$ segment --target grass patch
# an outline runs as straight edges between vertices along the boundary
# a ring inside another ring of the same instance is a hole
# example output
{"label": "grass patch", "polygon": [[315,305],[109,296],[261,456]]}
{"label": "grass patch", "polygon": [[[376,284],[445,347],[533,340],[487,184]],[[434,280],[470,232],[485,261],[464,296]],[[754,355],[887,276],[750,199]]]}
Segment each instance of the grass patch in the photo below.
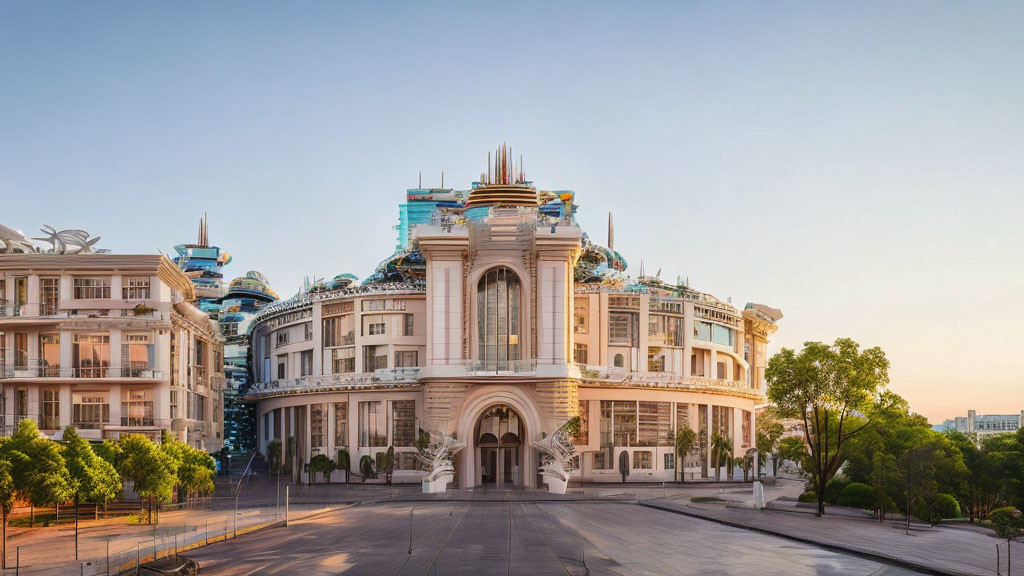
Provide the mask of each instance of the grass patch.
{"label": "grass patch", "polygon": [[[30,520],[30,515],[23,515],[9,518],[9,526],[18,527],[28,527],[31,525],[35,527],[44,527],[56,525],[57,516],[52,512],[38,513],[35,516],[34,525]],[[74,523],[74,514],[73,510],[66,514],[62,513],[59,520],[59,524],[63,524]]]}
{"label": "grass patch", "polygon": [[708,496],[706,497],[697,497],[691,498],[691,502],[698,503],[722,503],[726,502],[726,500],[713,496]]}

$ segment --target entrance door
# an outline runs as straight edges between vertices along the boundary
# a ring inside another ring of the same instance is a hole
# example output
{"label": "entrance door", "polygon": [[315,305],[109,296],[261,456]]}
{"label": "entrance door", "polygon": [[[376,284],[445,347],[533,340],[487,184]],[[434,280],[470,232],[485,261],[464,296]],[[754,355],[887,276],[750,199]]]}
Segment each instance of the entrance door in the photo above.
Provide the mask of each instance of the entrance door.
{"label": "entrance door", "polygon": [[481,482],[485,484],[497,483],[497,448],[481,448],[481,464],[482,468],[481,475]]}
{"label": "entrance door", "polygon": [[513,484],[513,466],[515,461],[514,456],[515,448],[506,448],[502,450],[504,455],[503,470],[503,479],[506,484]]}

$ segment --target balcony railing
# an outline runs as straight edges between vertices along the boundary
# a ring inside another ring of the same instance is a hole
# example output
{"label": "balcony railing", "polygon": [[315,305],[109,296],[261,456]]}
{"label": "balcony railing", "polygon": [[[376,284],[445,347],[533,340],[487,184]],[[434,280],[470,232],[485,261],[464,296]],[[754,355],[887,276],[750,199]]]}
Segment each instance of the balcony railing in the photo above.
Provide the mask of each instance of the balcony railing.
{"label": "balcony railing", "polygon": [[251,385],[249,395],[269,395],[292,392],[303,392],[365,386],[370,387],[387,387],[413,383],[418,380],[420,367],[407,368],[384,369],[369,373],[349,373],[307,376],[293,379],[283,379],[266,382],[258,382]]}
{"label": "balcony railing", "polygon": [[57,304],[53,302],[46,302],[42,303],[34,302],[16,304],[7,300],[0,300],[0,318],[7,317],[53,317],[62,314],[58,309]]}
{"label": "balcony railing", "polygon": [[685,377],[676,373],[666,372],[655,372],[639,373],[626,370],[601,366],[589,366],[579,365],[583,379],[609,383],[658,388],[733,391],[738,391],[748,393],[757,393],[759,389],[745,381],[711,378],[699,376]]}
{"label": "balcony railing", "polygon": [[532,374],[536,373],[536,360],[532,359],[528,360],[521,360],[491,361],[473,360],[466,363],[467,372],[471,375],[503,375],[526,374]]}
{"label": "balcony railing", "polygon": [[0,378],[128,378],[151,379],[164,379],[161,371],[152,370],[147,366],[134,365],[129,367],[105,366],[70,367],[55,365],[45,361],[31,359],[24,363],[7,364],[0,367]]}

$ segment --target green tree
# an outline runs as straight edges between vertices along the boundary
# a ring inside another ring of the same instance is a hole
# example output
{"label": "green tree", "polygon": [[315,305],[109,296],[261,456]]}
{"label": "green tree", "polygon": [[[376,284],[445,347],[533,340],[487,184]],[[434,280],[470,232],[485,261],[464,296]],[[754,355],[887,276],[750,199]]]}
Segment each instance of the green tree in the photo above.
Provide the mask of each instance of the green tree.
{"label": "green tree", "polygon": [[132,481],[134,491],[149,503],[147,523],[153,523],[154,503],[169,501],[178,482],[176,471],[176,461],[145,436],[137,434],[129,434],[121,437],[118,443],[120,453],[118,471],[124,479]]}
{"label": "green tree", "polygon": [[769,383],[768,397],[784,417],[802,418],[816,493],[818,497],[818,515],[824,514],[824,489],[828,481],[834,477],[842,463],[842,454],[845,443],[868,426],[869,421],[853,418],[856,422],[850,425],[851,415],[876,399],[888,381],[889,362],[880,348],[872,348],[861,351],[859,345],[851,339],[839,338],[831,345],[818,342],[807,342],[799,354],[792,349],[784,348],[770,359],[766,374]]}
{"label": "green tree", "polygon": [[10,462],[6,460],[0,460],[0,513],[2,513],[2,536],[0,536],[2,543],[0,547],[0,567],[6,568],[6,531],[9,515],[14,508],[16,491],[14,480],[11,474],[12,466]]}
{"label": "green tree", "polygon": [[96,455],[89,442],[80,437],[72,426],[68,426],[63,433],[64,452],[68,473],[68,480],[75,503],[75,545],[76,559],[78,558],[79,504],[84,501],[97,505],[105,504],[121,495],[123,486],[119,475],[112,464]]}
{"label": "green tree", "polygon": [[389,446],[383,457],[383,460],[380,467],[385,475],[385,483],[389,485],[392,483],[392,477],[394,468],[395,454],[393,446]]}
{"label": "green tree", "polygon": [[721,478],[721,468],[730,464],[733,460],[733,445],[732,441],[727,435],[723,434],[718,430],[714,430],[712,434],[712,460],[716,482],[720,482]]}
{"label": "green tree", "polygon": [[989,518],[992,522],[997,536],[1007,540],[1007,574],[1012,574],[1011,556],[1010,553],[1011,542],[1016,539],[1024,536],[1024,516],[1021,511],[1012,507],[1004,507],[992,511]]}
{"label": "green tree", "polygon": [[778,454],[780,460],[789,460],[802,465],[807,455],[806,444],[803,437],[790,436],[782,439],[779,443]]}
{"label": "green tree", "polygon": [[[774,408],[770,407],[757,416],[755,428],[755,445],[758,452],[759,461],[758,466],[760,468],[768,454],[777,454],[781,438],[785,431],[785,427],[778,418]],[[777,466],[778,458],[774,458],[773,466]],[[773,468],[772,473],[776,472]]]}
{"label": "green tree", "polygon": [[214,489],[213,479],[216,469],[216,462],[211,455],[176,439],[164,430],[160,449],[173,459],[175,474],[177,478],[177,487],[182,495],[189,498],[200,495],[213,493]]}
{"label": "green tree", "polygon": [[20,421],[17,429],[8,441],[3,444],[0,457],[12,463],[11,474],[16,491],[22,498],[29,501],[33,509],[30,525],[34,524],[34,507],[57,505],[69,501],[73,496],[71,487],[68,481],[68,471],[61,444],[40,436],[36,423],[30,419]]}
{"label": "green tree", "polygon": [[681,426],[676,430],[675,439],[675,447],[677,459],[676,465],[676,469],[679,473],[680,481],[685,483],[685,465],[687,456],[693,451],[696,438],[696,432],[687,426]]}

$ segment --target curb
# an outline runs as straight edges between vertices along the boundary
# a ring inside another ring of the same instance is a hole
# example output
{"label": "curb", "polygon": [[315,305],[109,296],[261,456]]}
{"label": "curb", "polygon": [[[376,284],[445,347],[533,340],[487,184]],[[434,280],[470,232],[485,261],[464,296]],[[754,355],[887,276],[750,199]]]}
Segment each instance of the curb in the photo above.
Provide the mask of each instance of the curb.
{"label": "curb", "polygon": [[835,552],[841,552],[888,565],[892,565],[936,576],[977,576],[971,573],[939,569],[934,567],[857,548],[819,542],[812,539],[763,528],[755,527],[728,520],[719,519],[672,508],[657,505],[641,501],[637,505],[656,510],[667,512],[716,523],[731,527],[783,538]]}

